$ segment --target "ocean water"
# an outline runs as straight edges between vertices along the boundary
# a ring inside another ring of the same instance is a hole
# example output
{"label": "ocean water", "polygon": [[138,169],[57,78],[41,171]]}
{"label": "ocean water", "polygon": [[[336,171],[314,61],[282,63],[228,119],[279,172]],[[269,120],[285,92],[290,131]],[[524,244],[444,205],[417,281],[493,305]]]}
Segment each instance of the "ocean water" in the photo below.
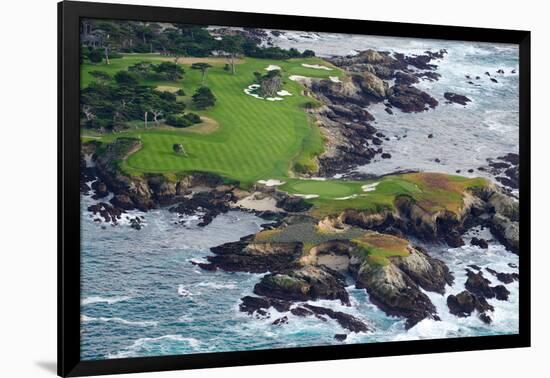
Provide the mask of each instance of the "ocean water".
{"label": "ocean water", "polygon": [[[416,85],[439,101],[439,106],[426,112],[409,114],[393,109],[394,115],[387,114],[382,103],[367,108],[376,118],[375,126],[390,139],[382,144],[384,151],[392,155],[391,159],[377,158],[369,164],[359,168],[360,172],[379,175],[401,170],[416,170],[454,173],[459,169],[464,176],[483,176],[487,174],[476,169],[487,164],[487,159],[501,156],[507,153],[518,153],[519,129],[519,50],[517,45],[403,38],[295,32],[288,32],[278,37],[272,37],[276,45],[287,48],[312,49],[320,56],[353,55],[362,50],[373,49],[408,54],[422,54],[425,50],[436,51],[444,48],[449,52],[444,58],[432,61],[441,77],[438,81],[422,81]],[[467,96],[472,100],[466,107],[456,104],[445,104],[444,92],[452,92]],[[497,83],[492,82],[490,78],[497,79]],[[497,70],[504,70],[500,75]],[[434,138],[427,138],[431,133]],[[469,174],[468,169],[475,169]]]}
{"label": "ocean water", "polygon": [[[174,223],[182,219],[164,209],[144,213],[128,212],[132,216],[144,216],[145,226],[139,231],[130,228],[127,218],[115,226],[95,221],[86,208],[96,200],[83,195],[81,201],[81,273],[81,358],[85,360],[214,352],[337,344],[333,335],[347,332],[334,321],[323,322],[313,317],[301,318],[271,310],[270,319],[258,319],[238,311],[241,296],[250,295],[261,274],[204,271],[191,263],[202,261],[210,254],[209,248],[257,232],[264,221],[251,214],[235,211],[218,216],[209,226],[197,227],[198,217],[188,216],[184,225]],[[449,172],[476,167],[484,163],[486,158],[517,151],[517,75],[510,72],[517,67],[517,50],[511,46],[412,40],[391,38],[308,34],[295,32],[274,40],[280,46],[314,49],[318,55],[347,54],[370,47],[408,53],[445,48],[450,52],[438,65],[442,78],[437,82],[423,82],[419,85],[442,102],[436,110],[416,115],[398,113],[389,117],[380,106],[369,109],[377,118],[377,127],[389,137],[400,136],[383,144],[384,150],[392,154],[392,159],[376,161],[359,170],[379,174],[401,169],[418,169]],[[350,279],[348,289],[352,304],[349,308],[334,301],[319,301],[315,304],[349,313],[367,322],[375,329],[372,333],[348,334],[347,343],[364,343],[396,340],[456,337],[518,333],[518,282],[506,285],[511,294],[509,301],[488,300],[495,308],[492,325],[486,325],[475,316],[458,318],[450,314],[446,305],[446,295],[464,290],[465,266],[474,264],[504,272],[517,272],[518,257],[491,240],[488,251],[470,246],[466,235],[466,246],[452,250],[440,245],[428,245],[430,254],[445,261],[456,277],[455,284],[447,289],[445,295],[427,293],[437,308],[441,321],[425,320],[406,332],[403,319],[388,316],[371,303],[365,290],[355,289]],[[457,105],[445,105],[441,99],[446,90],[466,95],[474,101],[465,108]],[[498,84],[490,83],[484,71],[494,72],[501,67],[507,74],[497,76]],[[465,74],[480,75],[480,87],[466,83]],[[271,323],[281,316],[288,316],[289,324],[277,326]],[[486,271],[483,275],[495,284],[500,284]],[[478,230],[484,238],[492,238],[487,230]],[[433,139],[426,138],[429,133],[435,134]]]}
{"label": "ocean water", "polygon": [[[250,294],[263,274],[216,272],[203,271],[190,262],[204,262],[210,247],[231,241],[259,230],[263,220],[251,214],[235,211],[219,216],[208,227],[198,227],[196,217],[188,217],[186,226],[173,224],[179,219],[165,209],[155,210],[145,214],[145,227],[138,231],[131,228],[125,220],[115,226],[97,222],[85,208],[95,201],[88,196],[82,196],[81,333],[81,358],[87,360],[255,349],[266,349],[335,344],[334,335],[338,333],[349,333],[334,321],[323,322],[313,317],[303,318],[271,310],[271,318],[258,320],[239,311],[240,298]],[[349,308],[334,301],[319,301],[315,304],[352,314],[370,324],[376,330],[363,334],[349,334],[346,343],[362,343],[409,339],[438,338],[513,333],[518,331],[518,283],[506,285],[512,293],[508,302],[488,300],[495,308],[492,325],[487,326],[475,317],[459,319],[449,313],[445,301],[448,294],[463,291],[466,278],[464,269],[469,263],[505,272],[514,272],[509,263],[518,264],[518,257],[504,249],[502,245],[491,241],[488,251],[469,246],[456,249],[447,249],[441,246],[429,246],[431,253],[447,263],[456,276],[456,283],[447,289],[445,296],[428,292],[443,321],[425,320],[409,331],[405,331],[403,319],[387,316],[369,301],[367,293],[354,287],[351,278],[347,287],[352,304]],[[272,325],[273,320],[286,315],[290,322],[282,326]],[[496,279],[486,272],[485,277],[497,284]],[[129,212],[132,217],[140,212]]]}

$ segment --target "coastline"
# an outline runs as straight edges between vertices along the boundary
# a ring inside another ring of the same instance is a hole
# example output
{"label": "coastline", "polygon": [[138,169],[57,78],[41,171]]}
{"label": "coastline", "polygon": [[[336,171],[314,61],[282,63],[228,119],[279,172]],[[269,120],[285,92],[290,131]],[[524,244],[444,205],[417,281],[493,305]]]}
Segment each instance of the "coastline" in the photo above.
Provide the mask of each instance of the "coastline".
{"label": "coastline", "polygon": [[[420,173],[377,174],[356,172],[359,166],[367,167],[378,159],[392,160],[392,155],[385,151],[388,137],[377,128],[370,106],[384,106],[384,112],[425,113],[443,105],[428,93],[413,85],[424,80],[438,80],[437,69],[430,61],[445,59],[446,51],[427,52],[423,55],[409,56],[366,50],[354,56],[331,58],[326,61],[354,73],[349,81],[311,80],[305,82],[306,95],[321,101],[322,106],[307,110],[316,120],[327,141],[325,151],[317,158],[319,171],[303,173],[303,178],[331,185],[326,179],[335,178],[347,183],[356,180],[364,186],[386,179],[416,185],[460,200],[444,201],[432,210],[421,204],[422,198],[409,193],[395,193],[388,207],[375,210],[350,208],[326,211],[326,203],[357,198],[366,194],[360,192],[328,199],[318,194],[301,193],[259,183],[243,188],[238,183],[208,172],[195,172],[173,180],[161,175],[127,176],[111,163],[123,161],[141,148],[141,142],[128,138],[121,149],[116,141],[99,154],[94,143],[86,143],[81,163],[81,191],[97,200],[85,210],[92,212],[94,222],[129,226],[139,233],[148,227],[149,212],[168,212],[178,227],[205,229],[219,218],[239,210],[263,219],[258,231],[209,248],[201,261],[187,261],[202,275],[235,273],[253,275],[236,306],[242,314],[270,328],[276,326],[281,328],[296,322],[335,324],[337,330],[307,345],[346,342],[366,342],[372,334],[372,342],[393,339],[421,338],[424,325],[472,322],[477,319],[473,326],[490,333],[490,328],[483,326],[499,320],[494,318],[497,301],[517,304],[517,264],[511,261],[497,272],[489,262],[482,267],[476,264],[455,263],[432,251],[442,244],[458,253],[473,247],[477,253],[518,253],[518,212],[514,182],[519,174],[516,155],[496,156],[482,172],[488,177],[502,177],[506,179],[455,187],[455,176],[424,172]],[[184,344],[194,352],[201,351],[199,338],[183,338],[169,334],[137,340],[130,349],[140,349],[143,343],[167,340]],[[377,322],[359,312],[357,296],[373,308],[379,324],[390,323],[399,330],[387,338],[377,333]],[[86,323],[105,319],[109,322],[143,326],[148,320],[122,321],[118,318],[88,317]],[[154,348],[143,352],[167,354],[162,348]],[[303,236],[307,226],[312,240]],[[130,356],[123,352],[109,356]],[[457,337],[462,335],[457,325]]]}

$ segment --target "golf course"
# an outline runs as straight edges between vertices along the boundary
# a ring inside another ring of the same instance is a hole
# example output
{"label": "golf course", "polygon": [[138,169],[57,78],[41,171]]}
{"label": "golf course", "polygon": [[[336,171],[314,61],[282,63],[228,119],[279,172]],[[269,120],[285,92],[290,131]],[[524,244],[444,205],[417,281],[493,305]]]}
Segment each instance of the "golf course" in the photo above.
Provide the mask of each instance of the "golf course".
{"label": "golf course", "polygon": [[[302,171],[315,170],[314,157],[323,151],[323,140],[320,132],[306,113],[305,107],[313,104],[314,100],[302,95],[303,85],[289,79],[293,75],[323,78],[342,76],[342,72],[335,67],[324,69],[304,67],[303,64],[327,66],[329,64],[317,58],[303,58],[277,61],[249,58],[240,59],[236,64],[235,75],[223,69],[227,60],[220,58],[212,58],[208,60],[212,66],[208,71],[204,82],[216,96],[216,105],[210,109],[200,111],[193,110],[190,100],[191,95],[201,84],[201,73],[190,68],[193,59],[187,57],[182,65],[185,71],[183,79],[176,81],[146,81],[139,84],[153,86],[160,90],[175,92],[182,88],[187,96],[177,96],[179,100],[207,121],[188,128],[180,129],[162,124],[144,128],[143,123],[138,120],[132,122],[135,126],[124,131],[99,135],[86,129],[82,129],[83,140],[95,139],[106,143],[120,136],[137,137],[142,141],[143,147],[127,159],[121,167],[124,172],[131,175],[140,175],[146,173],[159,173],[171,175],[195,171],[216,173],[226,178],[240,181],[243,186],[261,179],[288,177],[295,167]],[[277,101],[270,101],[248,95],[243,91],[254,81],[254,72],[266,72],[270,64],[280,67],[283,80],[283,89],[290,94]],[[133,65],[144,61],[155,63],[173,59],[154,54],[128,54],[119,59],[113,59],[110,64],[82,64],[81,84],[84,89],[94,79],[88,72],[100,70],[112,75]],[[182,143],[187,153],[178,155],[171,150],[174,143]]]}

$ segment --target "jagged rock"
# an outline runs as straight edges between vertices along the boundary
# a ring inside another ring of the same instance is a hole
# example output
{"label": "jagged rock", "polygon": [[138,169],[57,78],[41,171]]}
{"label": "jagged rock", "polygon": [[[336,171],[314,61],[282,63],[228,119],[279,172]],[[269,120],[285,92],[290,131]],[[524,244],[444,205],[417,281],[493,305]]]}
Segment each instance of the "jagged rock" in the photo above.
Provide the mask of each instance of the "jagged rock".
{"label": "jagged rock", "polygon": [[347,335],[345,334],[338,334],[334,335],[334,337],[335,340],[343,342],[344,341],[347,339]]}
{"label": "jagged rock", "polygon": [[505,301],[508,300],[510,293],[510,292],[505,286],[501,285],[498,285],[494,287],[494,291],[496,299],[499,300]]}
{"label": "jagged rock", "polygon": [[515,222],[499,214],[495,214],[491,219],[490,228],[493,235],[504,245],[511,251],[519,255],[519,222]]}
{"label": "jagged rock", "polygon": [[95,180],[91,185],[91,186],[94,191],[93,199],[100,199],[105,197],[108,196],[109,192],[108,188],[104,182],[100,180]]}
{"label": "jagged rock", "polygon": [[103,218],[105,222],[112,222],[116,224],[121,217],[123,211],[119,208],[114,207],[107,203],[103,202],[98,203],[90,206],[86,209],[91,212],[96,216],[97,214]]}
{"label": "jagged rock", "polygon": [[481,238],[473,237],[470,242],[471,245],[480,247],[480,248],[484,249],[488,249],[488,243],[486,240]]}
{"label": "jagged rock", "polygon": [[382,80],[372,73],[367,71],[362,73],[362,75],[358,75],[354,76],[354,80],[358,83],[359,86],[366,95],[374,97],[376,99],[382,100],[386,96],[386,92],[388,88],[388,84]]}
{"label": "jagged rock", "polygon": [[500,281],[506,284],[509,284],[519,279],[519,274],[517,273],[508,273],[498,272],[490,268],[486,268],[487,271],[493,275]]}
{"label": "jagged rock", "polygon": [[459,317],[467,317],[471,315],[474,310],[478,310],[480,319],[489,324],[491,321],[490,317],[485,313],[488,311],[493,311],[494,309],[483,297],[479,297],[467,291],[463,291],[456,295],[449,295],[447,298],[447,304],[451,313]]}
{"label": "jagged rock", "polygon": [[363,262],[355,274],[356,278],[356,286],[359,288],[365,288],[369,294],[370,300],[389,315],[396,316],[402,316],[407,318],[406,327],[409,329],[425,318],[439,319],[436,313],[435,307],[427,296],[419,289],[417,284],[407,275],[402,272],[395,264],[377,265],[373,265]]}
{"label": "jagged rock", "polygon": [[251,243],[245,239],[240,241],[227,243],[210,249],[216,255],[207,257],[211,265],[213,265],[227,271],[241,271],[257,273],[274,272],[284,270],[294,263],[296,259],[300,256],[302,248],[302,243]]}
{"label": "jagged rock", "polygon": [[135,206],[132,200],[128,195],[122,194],[116,194],[110,201],[115,207],[126,210],[131,210],[135,209]]}
{"label": "jagged rock", "polygon": [[282,316],[284,317],[279,318],[272,322],[272,325],[276,325],[280,326],[286,324],[288,324],[288,317],[286,316]]}
{"label": "jagged rock", "polygon": [[455,103],[466,106],[468,102],[472,102],[471,101],[468,97],[454,93],[450,92],[445,92],[444,94],[444,98],[448,100],[449,102],[454,103]]}
{"label": "jagged rock", "polygon": [[446,285],[452,285],[454,281],[454,277],[445,264],[440,260],[430,257],[424,249],[416,247],[410,250],[409,256],[405,257],[396,257],[390,258],[390,261],[398,267],[401,271],[405,273],[417,284],[425,290],[444,294]]}
{"label": "jagged rock", "polygon": [[419,82],[419,78],[418,77],[411,74],[400,71],[399,71],[395,73],[395,84],[400,85],[407,85],[407,86],[418,83]]}
{"label": "jagged rock", "polygon": [[467,280],[465,284],[465,288],[475,295],[479,297],[486,298],[494,298],[495,294],[494,290],[490,285],[490,281],[484,277],[482,273],[480,272],[475,273],[467,269]]}
{"label": "jagged rock", "polygon": [[337,311],[322,307],[308,304],[305,304],[302,306],[309,310],[313,313],[320,316],[327,316],[335,320],[344,328],[356,333],[368,331],[372,329],[366,324],[352,315],[343,312]]}
{"label": "jagged rock", "polygon": [[428,94],[414,87],[401,85],[393,85],[388,91],[388,101],[394,106],[407,113],[412,112],[420,112],[425,111],[427,107],[434,108],[438,105],[438,101]]}
{"label": "jagged rock", "polygon": [[349,296],[345,288],[345,283],[343,279],[334,274],[324,267],[310,266],[306,266],[298,269],[288,270],[277,273],[272,273],[263,277],[259,283],[254,286],[254,294],[285,300],[298,300],[302,301],[322,299],[338,299],[344,304],[349,305]]}
{"label": "jagged rock", "polygon": [[289,311],[291,306],[290,302],[282,301],[270,298],[246,296],[241,299],[241,303],[239,306],[240,311],[245,312],[251,315],[255,312],[261,309],[265,310],[271,307],[275,308],[278,312],[284,312]]}

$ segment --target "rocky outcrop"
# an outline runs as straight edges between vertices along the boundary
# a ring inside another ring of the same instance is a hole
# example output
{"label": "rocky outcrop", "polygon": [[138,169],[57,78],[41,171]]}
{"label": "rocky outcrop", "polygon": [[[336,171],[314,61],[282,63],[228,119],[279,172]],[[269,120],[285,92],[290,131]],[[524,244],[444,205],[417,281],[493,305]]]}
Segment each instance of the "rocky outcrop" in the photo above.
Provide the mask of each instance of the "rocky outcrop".
{"label": "rocky outcrop", "polygon": [[283,271],[266,275],[261,280],[254,288],[254,293],[258,295],[285,300],[304,301],[322,299],[338,299],[344,304],[349,305],[349,296],[345,288],[345,283],[343,279],[326,268],[318,266],[306,266],[301,268]]}
{"label": "rocky outcrop", "polygon": [[395,85],[388,90],[388,100],[391,105],[406,113],[417,112],[422,112],[427,110],[430,108],[434,108],[438,105],[438,101],[427,93],[411,86],[399,85]]}
{"label": "rocky outcrop", "polygon": [[444,98],[446,99],[448,103],[455,103],[466,106],[468,102],[472,101],[467,97],[466,96],[450,92],[445,92],[444,94]]}
{"label": "rocky outcrop", "polygon": [[367,290],[370,300],[389,315],[396,316],[401,316],[407,318],[406,327],[411,328],[420,321],[426,318],[438,319],[435,307],[427,296],[421,291],[416,283],[406,274],[393,264],[381,265],[375,265],[364,263],[358,267],[356,274],[356,286]]}
{"label": "rocky outcrop", "polygon": [[480,319],[486,323],[491,323],[491,318],[485,313],[488,311],[493,311],[494,309],[483,297],[479,297],[467,291],[463,291],[456,295],[449,295],[447,298],[447,304],[451,313],[459,317],[469,317],[474,311],[478,311]]}
{"label": "rocky outcrop", "polygon": [[482,272],[475,273],[467,269],[467,280],[465,284],[466,289],[480,298],[495,298],[499,300],[508,300],[509,291],[502,285],[493,286],[495,287],[490,286],[490,281],[484,277]]}
{"label": "rocky outcrop", "polygon": [[389,260],[404,273],[408,275],[416,284],[425,290],[444,294],[446,285],[453,285],[454,278],[449,269],[442,261],[429,256],[426,251],[418,247],[414,247],[411,251],[408,257],[393,257]]}
{"label": "rocky outcrop", "polygon": [[487,272],[491,273],[494,276],[501,282],[505,284],[509,284],[515,281],[519,280],[519,274],[517,273],[508,273],[498,272],[493,269],[489,268],[486,268]]}
{"label": "rocky outcrop", "polygon": [[353,79],[358,85],[366,96],[374,98],[376,100],[382,100],[386,95],[388,88],[388,84],[371,72],[365,71],[361,75],[357,75],[353,76]]}
{"label": "rocky outcrop", "polygon": [[227,243],[210,249],[216,255],[208,257],[209,264],[199,264],[200,267],[210,270],[216,268],[220,268],[227,271],[240,271],[258,273],[283,271],[293,265],[301,253],[302,247],[302,243],[258,243],[250,242],[249,237],[236,242]]}

